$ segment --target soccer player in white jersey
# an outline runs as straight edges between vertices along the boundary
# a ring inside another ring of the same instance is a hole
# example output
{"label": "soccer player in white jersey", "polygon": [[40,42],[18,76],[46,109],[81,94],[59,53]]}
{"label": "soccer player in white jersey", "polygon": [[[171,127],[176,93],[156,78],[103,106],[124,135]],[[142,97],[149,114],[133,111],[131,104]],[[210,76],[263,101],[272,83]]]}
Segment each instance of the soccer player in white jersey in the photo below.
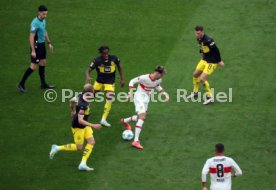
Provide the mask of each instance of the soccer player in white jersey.
{"label": "soccer player in white jersey", "polygon": [[[222,144],[216,144],[215,149],[216,156],[211,158],[207,160],[203,168],[202,173],[202,178],[203,190],[209,190],[206,186],[206,176],[209,172],[210,173],[210,177],[211,183],[210,190],[231,190],[232,181],[231,178],[234,177],[241,176],[242,172],[240,168],[235,161],[231,158],[224,156],[224,145]],[[231,172],[232,168],[234,169],[235,173]]]}
{"label": "soccer player in white jersey", "polygon": [[131,127],[129,123],[131,121],[138,122],[136,123],[134,140],[131,145],[139,149],[143,149],[143,147],[140,142],[139,140],[139,136],[142,129],[143,124],[146,118],[148,106],[148,104],[150,100],[151,93],[155,90],[160,91],[158,92],[163,93],[166,99],[164,100],[168,101],[169,100],[169,96],[163,89],[160,85],[162,81],[162,77],[165,75],[166,71],[163,66],[157,66],[154,71],[153,73],[142,75],[133,79],[129,82],[129,98],[133,97],[132,96],[133,88],[135,84],[139,84],[137,90],[134,95],[134,100],[135,108],[137,115],[134,115],[130,117],[124,118],[121,119],[121,123],[125,124],[126,129],[131,130]]}

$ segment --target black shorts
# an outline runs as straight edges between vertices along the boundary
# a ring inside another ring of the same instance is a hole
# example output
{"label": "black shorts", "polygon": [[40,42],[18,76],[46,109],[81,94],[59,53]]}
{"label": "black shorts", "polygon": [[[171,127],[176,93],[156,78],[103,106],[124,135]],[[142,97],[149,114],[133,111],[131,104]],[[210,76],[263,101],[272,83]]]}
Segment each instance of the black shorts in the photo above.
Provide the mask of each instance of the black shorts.
{"label": "black shorts", "polygon": [[36,43],[35,46],[36,57],[34,59],[31,55],[31,63],[38,64],[40,60],[45,59],[46,59],[46,50],[45,43]]}

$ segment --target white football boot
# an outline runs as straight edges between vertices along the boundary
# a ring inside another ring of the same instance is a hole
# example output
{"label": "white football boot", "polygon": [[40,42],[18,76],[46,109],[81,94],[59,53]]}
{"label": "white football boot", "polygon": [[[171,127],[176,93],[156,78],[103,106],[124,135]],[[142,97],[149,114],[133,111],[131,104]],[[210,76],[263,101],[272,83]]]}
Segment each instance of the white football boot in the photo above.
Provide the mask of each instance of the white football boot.
{"label": "white football boot", "polygon": [[54,144],[54,145],[51,146],[51,150],[49,154],[49,158],[52,159],[54,158],[55,154],[59,151],[58,146]]}
{"label": "white football boot", "polygon": [[204,101],[203,105],[207,105],[214,102],[214,98],[212,97],[207,97],[207,100]]}
{"label": "white football boot", "polygon": [[88,167],[86,163],[85,162],[81,162],[79,166],[78,165],[78,170],[83,171],[92,171],[95,169],[93,168]]}
{"label": "white football boot", "polygon": [[105,126],[107,127],[111,127],[111,123],[110,125],[105,119],[102,119],[100,123]]}

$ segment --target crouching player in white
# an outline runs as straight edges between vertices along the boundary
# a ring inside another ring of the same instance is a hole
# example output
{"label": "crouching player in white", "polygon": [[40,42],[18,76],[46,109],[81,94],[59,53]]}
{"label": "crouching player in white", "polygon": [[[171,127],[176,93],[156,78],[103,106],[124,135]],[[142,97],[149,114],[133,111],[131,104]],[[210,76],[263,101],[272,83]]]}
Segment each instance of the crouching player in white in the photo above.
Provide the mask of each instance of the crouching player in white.
{"label": "crouching player in white", "polygon": [[[231,190],[232,181],[231,179],[232,177],[241,176],[242,172],[240,168],[235,161],[231,158],[224,156],[224,145],[222,144],[218,144],[215,146],[215,150],[216,156],[211,158],[207,160],[202,171],[202,178],[203,190],[209,190],[206,186],[206,176],[209,172],[210,173],[211,185],[210,189],[213,190]],[[235,173],[231,173],[231,172],[232,167],[235,171]]]}
{"label": "crouching player in white", "polygon": [[165,75],[166,71],[163,66],[157,66],[154,71],[153,73],[142,75],[131,80],[129,84],[129,90],[130,88],[129,97],[130,98],[132,97],[133,87],[136,83],[138,86],[137,90],[134,95],[134,101],[136,112],[139,115],[134,115],[130,117],[121,119],[121,123],[125,124],[126,129],[131,130],[131,126],[129,124],[130,120],[135,122],[137,121],[135,129],[135,137],[133,143],[132,141],[132,146],[133,146],[139,149],[143,149],[143,147],[140,143],[139,138],[140,133],[142,129],[143,124],[145,120],[151,93],[156,89],[157,90],[161,93],[163,93],[167,101],[169,100],[169,96],[163,89],[160,85],[162,81],[162,77]]}

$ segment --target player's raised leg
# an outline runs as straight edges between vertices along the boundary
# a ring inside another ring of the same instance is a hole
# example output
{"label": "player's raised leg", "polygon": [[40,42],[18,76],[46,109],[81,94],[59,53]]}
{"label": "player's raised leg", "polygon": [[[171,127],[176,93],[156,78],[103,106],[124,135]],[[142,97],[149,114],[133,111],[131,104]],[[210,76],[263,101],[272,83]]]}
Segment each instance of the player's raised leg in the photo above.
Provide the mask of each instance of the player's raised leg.
{"label": "player's raised leg", "polygon": [[132,121],[135,122],[137,121],[138,117],[137,115],[133,115],[133,116],[125,118],[122,118],[121,121],[122,124],[126,126],[124,127],[128,130],[132,130],[131,125],[128,123]]}
{"label": "player's raised leg", "polygon": [[78,145],[78,146],[75,144],[69,144],[61,145],[59,146],[54,144],[54,145],[51,146],[51,150],[49,156],[50,159],[53,159],[55,155],[56,154],[60,151],[74,151],[81,150],[83,145]]}
{"label": "player's raised leg", "polygon": [[68,144],[57,146],[59,145],[52,145],[49,157],[51,158],[49,159],[53,159],[54,155],[60,151],[74,151],[81,150],[83,149],[84,139],[84,129],[74,128],[72,128],[72,131],[74,139],[75,144]]}

